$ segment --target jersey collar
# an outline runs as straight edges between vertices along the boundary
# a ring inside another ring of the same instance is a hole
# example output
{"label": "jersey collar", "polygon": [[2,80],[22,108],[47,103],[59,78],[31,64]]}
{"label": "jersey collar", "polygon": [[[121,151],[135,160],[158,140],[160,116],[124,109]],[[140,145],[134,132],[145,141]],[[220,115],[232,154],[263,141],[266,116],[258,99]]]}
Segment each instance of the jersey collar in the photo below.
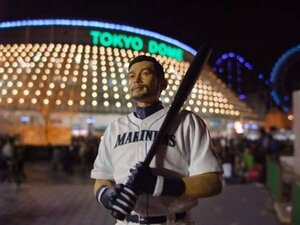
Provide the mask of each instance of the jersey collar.
{"label": "jersey collar", "polygon": [[137,106],[136,108],[136,112],[134,112],[134,115],[140,119],[142,119],[142,120],[156,112],[162,109],[163,107],[162,102],[160,101],[158,101],[156,102],[150,106],[146,107],[141,107]]}

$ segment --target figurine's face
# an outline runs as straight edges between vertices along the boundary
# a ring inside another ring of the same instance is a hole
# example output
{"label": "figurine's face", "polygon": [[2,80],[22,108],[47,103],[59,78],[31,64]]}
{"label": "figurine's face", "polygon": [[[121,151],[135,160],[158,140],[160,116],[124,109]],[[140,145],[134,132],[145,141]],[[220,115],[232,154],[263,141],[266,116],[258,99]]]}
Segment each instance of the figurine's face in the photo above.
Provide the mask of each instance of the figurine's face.
{"label": "figurine's face", "polygon": [[138,106],[140,106],[144,107],[150,105],[155,102],[159,100],[159,98],[161,91],[161,85],[157,78],[155,71],[155,69],[152,62],[145,61],[141,61],[136,63],[132,65],[128,73],[129,81],[129,86],[131,97],[137,102]]}

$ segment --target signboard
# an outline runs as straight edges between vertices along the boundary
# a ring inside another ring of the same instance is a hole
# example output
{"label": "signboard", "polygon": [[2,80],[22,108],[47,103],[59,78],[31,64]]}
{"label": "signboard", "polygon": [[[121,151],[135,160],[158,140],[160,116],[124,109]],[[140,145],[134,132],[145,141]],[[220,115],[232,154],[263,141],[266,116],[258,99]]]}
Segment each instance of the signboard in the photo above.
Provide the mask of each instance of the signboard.
{"label": "signboard", "polygon": [[179,48],[172,46],[168,44],[151,39],[147,40],[135,35],[129,35],[125,34],[113,33],[106,31],[101,31],[91,30],[90,33],[93,45],[98,45],[106,47],[114,47],[119,48],[130,49],[138,51],[142,51],[143,50],[152,54],[157,54],[163,56],[169,57],[175,59],[179,61],[183,61],[183,50]]}

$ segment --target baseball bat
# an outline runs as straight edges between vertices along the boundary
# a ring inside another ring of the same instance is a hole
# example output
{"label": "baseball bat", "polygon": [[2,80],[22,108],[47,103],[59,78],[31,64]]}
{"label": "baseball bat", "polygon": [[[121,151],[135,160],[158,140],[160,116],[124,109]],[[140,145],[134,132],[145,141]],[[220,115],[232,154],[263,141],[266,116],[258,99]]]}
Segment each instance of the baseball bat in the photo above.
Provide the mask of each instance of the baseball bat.
{"label": "baseball bat", "polygon": [[[144,164],[149,165],[163,141],[168,132],[170,128],[172,123],[178,114],[181,108],[189,95],[200,75],[204,65],[205,65],[212,51],[210,45],[206,44],[202,44],[197,52],[190,65],[181,83],[172,103],[160,129],[159,130],[150,148],[144,161]],[[119,213],[115,211],[112,211],[112,216],[120,220],[124,220],[125,215]],[[127,182],[126,185],[134,190],[134,187],[132,187],[131,183]]]}

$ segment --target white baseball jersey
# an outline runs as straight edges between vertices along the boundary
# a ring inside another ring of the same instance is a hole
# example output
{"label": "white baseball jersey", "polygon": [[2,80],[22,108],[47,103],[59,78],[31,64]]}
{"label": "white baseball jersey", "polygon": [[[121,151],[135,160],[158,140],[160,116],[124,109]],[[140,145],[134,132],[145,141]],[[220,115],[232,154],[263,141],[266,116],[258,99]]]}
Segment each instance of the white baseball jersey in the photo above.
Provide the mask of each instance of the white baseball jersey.
{"label": "white baseball jersey", "polygon": [[[138,162],[144,160],[151,145],[162,124],[170,107],[166,107],[142,120],[138,118],[132,113],[122,117],[111,123],[106,130],[103,138],[99,146],[99,151],[94,163],[94,167],[91,172],[91,178],[98,179],[106,179],[113,180],[117,183],[126,183],[127,179],[130,174],[129,169],[133,167]],[[213,151],[209,133],[207,127],[200,117],[189,111],[183,110],[179,114],[172,126],[166,138],[152,161],[150,166],[155,168],[154,173],[162,175],[166,177],[180,178],[210,172],[221,172],[222,168]],[[164,196],[158,197],[143,194],[139,196],[137,204],[135,208],[135,212],[143,215],[151,216],[166,215],[173,213],[187,211],[197,204],[197,200],[193,200],[183,197]]]}

